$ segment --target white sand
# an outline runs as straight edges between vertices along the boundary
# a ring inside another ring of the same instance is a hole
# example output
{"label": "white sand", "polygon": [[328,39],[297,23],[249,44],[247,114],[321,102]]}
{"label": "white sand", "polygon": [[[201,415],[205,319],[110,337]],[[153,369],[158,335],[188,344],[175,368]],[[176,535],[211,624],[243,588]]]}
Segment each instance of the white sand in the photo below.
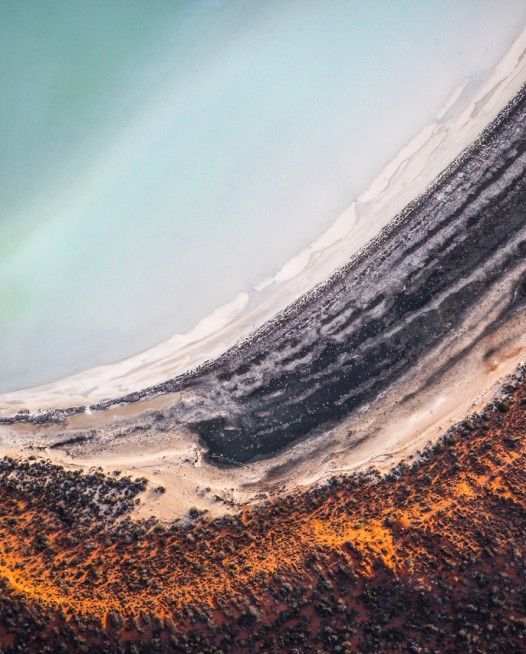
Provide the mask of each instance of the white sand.
{"label": "white sand", "polygon": [[286,263],[276,275],[259,284],[252,294],[241,293],[229,304],[218,309],[186,334],[177,335],[155,347],[118,363],[94,368],[60,381],[35,388],[0,394],[0,415],[11,415],[22,409],[36,410],[88,404],[139,390],[173,377],[223,352],[317,284],[324,280],[376,235],[410,201],[420,194],[436,177],[495,117],[526,81],[526,30],[524,30],[501,61],[479,85],[466,81],[453,91],[433,122],[422,129],[324,234]]}

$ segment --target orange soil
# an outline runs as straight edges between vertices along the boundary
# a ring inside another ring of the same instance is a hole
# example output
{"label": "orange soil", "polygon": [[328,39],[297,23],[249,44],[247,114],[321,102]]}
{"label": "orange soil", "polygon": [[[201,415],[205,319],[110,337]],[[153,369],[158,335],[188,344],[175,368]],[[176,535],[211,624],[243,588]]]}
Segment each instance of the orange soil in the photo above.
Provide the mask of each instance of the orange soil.
{"label": "orange soil", "polygon": [[[0,579],[4,595],[14,602],[24,599],[11,625],[34,609],[49,625],[39,633],[43,643],[63,643],[64,651],[118,651],[134,642],[141,652],[158,651],[295,651],[285,640],[299,633],[298,651],[375,651],[373,626],[416,639],[415,651],[476,651],[477,643],[497,642],[495,633],[488,635],[481,627],[457,650],[443,625],[454,616],[454,603],[481,593],[480,603],[490,612],[481,620],[474,615],[469,625],[509,624],[506,648],[520,652],[524,601],[513,592],[524,583],[526,509],[526,383],[515,392],[514,403],[459,427],[412,469],[403,464],[385,480],[374,474],[332,481],[327,487],[279,498],[262,507],[210,522],[203,518],[185,528],[149,522],[142,526],[126,521],[112,533],[95,521],[91,526],[74,525],[67,530],[43,497],[29,496],[0,487]],[[433,601],[441,598],[441,609],[426,623],[430,634],[424,642],[418,639],[418,603],[421,596],[430,603],[429,615],[434,615]],[[410,620],[380,598],[385,589],[415,611]],[[5,648],[19,641],[20,634],[0,621],[0,640]],[[405,651],[399,642],[393,646],[385,635],[382,652]],[[332,625],[345,625],[345,639],[326,631]],[[466,571],[492,581],[480,588]],[[24,651],[40,651],[28,634]],[[506,610],[490,598],[505,593]],[[205,641],[193,638],[197,626]],[[389,616],[384,627],[378,627],[384,614]],[[149,649],[154,636],[160,649]]]}

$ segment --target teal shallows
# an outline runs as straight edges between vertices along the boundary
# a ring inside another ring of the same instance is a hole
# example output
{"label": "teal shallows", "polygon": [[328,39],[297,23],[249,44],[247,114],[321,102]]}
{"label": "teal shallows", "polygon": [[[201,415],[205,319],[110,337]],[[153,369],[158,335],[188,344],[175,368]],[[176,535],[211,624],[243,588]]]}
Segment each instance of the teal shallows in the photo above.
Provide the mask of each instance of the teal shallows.
{"label": "teal shallows", "polygon": [[332,0],[198,2],[64,1],[6,2],[0,3],[0,286],[0,390],[46,382],[84,368],[125,357],[190,327],[201,317],[279,267],[289,256],[317,236],[418,129],[431,119],[445,97],[465,75],[477,79],[504,51],[526,17],[526,6],[519,0],[497,4],[489,0],[368,1]]}

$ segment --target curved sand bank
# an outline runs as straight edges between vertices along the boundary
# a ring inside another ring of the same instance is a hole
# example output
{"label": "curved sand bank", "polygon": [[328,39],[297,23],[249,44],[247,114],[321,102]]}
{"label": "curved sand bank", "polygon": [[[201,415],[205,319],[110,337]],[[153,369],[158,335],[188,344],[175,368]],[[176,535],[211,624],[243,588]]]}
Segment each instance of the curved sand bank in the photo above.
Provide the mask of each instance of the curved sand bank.
{"label": "curved sand bank", "polygon": [[113,365],[98,367],[53,384],[0,395],[0,413],[5,417],[24,409],[34,411],[51,408],[89,405],[108,398],[115,398],[152,386],[183,373],[220,354],[270,319],[304,293],[326,278],[358,251],[409,202],[422,192],[445,167],[482,131],[517,92],[526,79],[526,32],[523,32],[503,59],[482,84],[476,85],[468,81],[453,92],[434,122],[426,127],[401,151],[395,159],[318,240],[284,265],[276,275],[258,286],[251,295],[242,293],[230,304],[217,310],[186,335],[177,335],[157,347]]}

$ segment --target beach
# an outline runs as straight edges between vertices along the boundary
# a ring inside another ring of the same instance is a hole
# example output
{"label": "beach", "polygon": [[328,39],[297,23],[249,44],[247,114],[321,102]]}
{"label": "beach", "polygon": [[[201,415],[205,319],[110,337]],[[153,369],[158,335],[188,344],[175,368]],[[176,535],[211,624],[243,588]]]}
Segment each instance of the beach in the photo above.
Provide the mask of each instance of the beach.
{"label": "beach", "polygon": [[[298,443],[268,459],[229,467],[217,466],[207,461],[202,446],[196,438],[183,431],[157,432],[154,437],[143,429],[157,412],[171,406],[174,397],[166,395],[132,405],[116,407],[100,414],[72,416],[65,429],[20,424],[1,428],[2,443],[0,451],[3,455],[22,457],[37,455],[69,470],[102,470],[107,473],[118,470],[133,477],[146,477],[149,481],[149,489],[141,495],[141,504],[132,514],[137,519],[153,516],[165,521],[184,518],[190,508],[194,507],[212,517],[228,513],[237,514],[240,509],[258,504],[276,496],[321,485],[334,476],[375,469],[384,474],[402,461],[411,462],[418,459],[418,454],[444,434],[448,428],[493,401],[500,388],[520,364],[526,362],[526,317],[519,317],[480,343],[467,360],[462,360],[439,381],[422,392],[416,394],[423,372],[400,382],[372,406],[350,418],[337,428]],[[104,426],[105,437],[69,445],[54,445],[99,426]],[[423,370],[433,365],[432,359],[421,363]],[[160,485],[166,490],[161,494],[156,490]],[[494,352],[490,357],[485,356],[489,349]]]}

